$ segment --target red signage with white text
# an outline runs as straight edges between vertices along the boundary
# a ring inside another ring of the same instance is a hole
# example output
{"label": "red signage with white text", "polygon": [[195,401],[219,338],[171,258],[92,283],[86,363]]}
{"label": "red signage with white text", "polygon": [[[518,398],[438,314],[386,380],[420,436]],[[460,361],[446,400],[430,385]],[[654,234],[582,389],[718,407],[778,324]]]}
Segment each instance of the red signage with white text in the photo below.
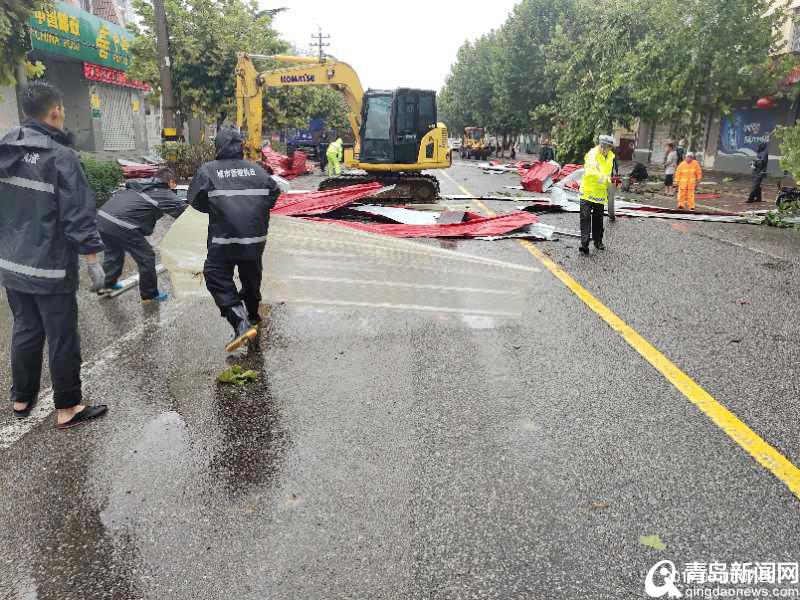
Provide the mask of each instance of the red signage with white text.
{"label": "red signage with white text", "polygon": [[120,86],[133,88],[151,93],[152,89],[150,85],[140,81],[128,79],[124,71],[89,63],[84,62],[84,77],[88,80]]}

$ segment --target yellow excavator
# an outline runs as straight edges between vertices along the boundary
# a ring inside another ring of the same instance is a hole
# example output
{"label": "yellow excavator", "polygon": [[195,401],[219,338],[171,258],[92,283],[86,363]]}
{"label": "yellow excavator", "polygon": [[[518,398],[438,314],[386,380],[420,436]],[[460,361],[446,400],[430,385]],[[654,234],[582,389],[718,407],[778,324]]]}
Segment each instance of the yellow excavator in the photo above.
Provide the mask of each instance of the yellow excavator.
{"label": "yellow excavator", "polygon": [[460,152],[462,158],[474,158],[480,160],[485,160],[491,155],[492,149],[486,140],[484,128],[478,127],[465,127]]}
{"label": "yellow excavator", "polygon": [[[348,173],[323,180],[318,187],[323,190],[376,181],[395,188],[384,197],[411,199],[424,203],[438,197],[439,185],[436,177],[422,173],[423,170],[444,169],[452,166],[446,125],[437,121],[436,95],[434,91],[403,88],[392,90],[369,90],[365,93],[356,72],[347,64],[329,57],[318,58],[281,55],[264,56],[238,53],[236,71],[237,126],[246,132],[246,151],[248,158],[259,161],[262,144],[262,100],[264,87],[329,86],[342,94],[348,108],[348,117],[355,141],[344,148],[344,167],[364,173]],[[263,72],[256,70],[253,60],[268,59],[288,66]]]}

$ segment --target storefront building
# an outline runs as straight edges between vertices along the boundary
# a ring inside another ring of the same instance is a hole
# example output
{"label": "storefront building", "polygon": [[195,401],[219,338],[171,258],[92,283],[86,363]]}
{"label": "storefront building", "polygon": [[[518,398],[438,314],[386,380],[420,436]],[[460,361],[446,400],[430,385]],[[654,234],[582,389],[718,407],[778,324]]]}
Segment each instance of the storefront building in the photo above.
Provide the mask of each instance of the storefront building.
{"label": "storefront building", "polygon": [[32,50],[28,60],[42,62],[46,68],[43,78],[63,90],[66,116],[65,126],[75,134],[76,148],[80,150],[128,153],[147,152],[154,140],[149,140],[146,113],[151,112],[144,98],[151,88],[141,82],[129,80],[126,74],[132,59],[130,49],[134,37],[123,28],[64,2],[55,1],[50,9],[35,12],[29,20]]}

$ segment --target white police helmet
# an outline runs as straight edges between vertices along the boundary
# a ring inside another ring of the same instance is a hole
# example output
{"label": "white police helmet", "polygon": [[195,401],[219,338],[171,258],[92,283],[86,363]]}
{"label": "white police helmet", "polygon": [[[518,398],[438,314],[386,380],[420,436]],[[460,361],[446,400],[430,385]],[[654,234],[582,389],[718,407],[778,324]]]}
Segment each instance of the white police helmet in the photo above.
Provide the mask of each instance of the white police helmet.
{"label": "white police helmet", "polygon": [[601,145],[605,145],[611,147],[615,146],[614,145],[614,140],[613,136],[607,135],[600,135],[599,138],[599,144]]}

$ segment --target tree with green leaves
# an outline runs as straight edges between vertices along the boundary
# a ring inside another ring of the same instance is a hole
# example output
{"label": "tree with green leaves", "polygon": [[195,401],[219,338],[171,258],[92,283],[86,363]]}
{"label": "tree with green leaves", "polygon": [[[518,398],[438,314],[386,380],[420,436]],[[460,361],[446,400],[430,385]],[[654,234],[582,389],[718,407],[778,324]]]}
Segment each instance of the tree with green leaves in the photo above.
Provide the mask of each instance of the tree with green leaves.
{"label": "tree with green leaves", "polygon": [[45,0],[0,0],[0,45],[3,49],[3,53],[0,59],[0,85],[13,85],[16,80],[16,69],[25,59],[26,53],[31,50],[28,26],[28,20],[34,11],[42,9],[50,3]]}
{"label": "tree with green leaves", "polygon": [[649,0],[631,0],[625,3],[603,0],[589,5],[588,0],[578,0],[574,13],[559,25],[548,49],[547,77],[554,82],[554,91],[551,102],[536,113],[541,116],[549,115],[554,136],[558,143],[559,155],[564,161],[582,161],[584,154],[594,145],[599,134],[610,132],[615,124],[630,125],[633,120],[642,114],[643,108],[634,101],[631,78],[625,68],[628,57],[649,29],[651,12],[658,10],[657,5]]}
{"label": "tree with green leaves", "polygon": [[[219,124],[234,118],[236,109],[235,94],[235,69],[237,52],[267,55],[287,52],[291,47],[279,37],[272,25],[273,11],[261,11],[256,1],[234,0],[164,0],[169,30],[172,78],[177,102],[182,114],[210,116]],[[281,129],[287,127],[305,127],[311,117],[322,116],[329,122],[346,123],[344,103],[332,89],[310,88],[270,89],[265,94],[264,122],[267,129]],[[133,45],[134,63],[129,75],[147,82],[157,90],[159,79],[156,58],[156,43],[152,6],[145,0],[134,0],[134,7],[141,20],[140,26],[132,26],[132,31],[138,36]],[[264,68],[279,66],[266,61]]]}
{"label": "tree with green leaves", "polygon": [[492,62],[492,47],[494,40],[492,36],[484,36],[473,42],[467,42],[459,49],[456,62],[447,78],[444,89],[440,95],[439,108],[445,123],[453,130],[460,133],[466,126],[483,126],[491,116],[491,105],[493,88],[491,76]]}
{"label": "tree with green leaves", "polygon": [[650,24],[645,36],[628,56],[625,69],[630,74],[632,97],[649,112],[648,117],[658,121],[675,121],[679,134],[685,135],[693,147],[698,147],[705,117],[714,112],[728,114],[738,104],[773,90],[788,68],[786,61],[773,58],[781,49],[783,24],[787,16],[786,3],[772,0],[696,0],[684,2],[662,0],[649,16]]}
{"label": "tree with green leaves", "polygon": [[555,1],[551,0],[522,0],[515,8],[497,34],[492,82],[493,94],[492,104],[494,124],[489,125],[498,132],[516,134],[527,131],[538,130],[548,132],[551,124],[548,118],[542,118],[540,108],[548,106],[555,96],[555,86],[547,71],[549,52],[559,24],[573,16],[574,8],[572,0]]}
{"label": "tree with green leaves", "polygon": [[[235,111],[235,77],[236,53],[244,51],[257,54],[271,54],[284,51],[287,47],[271,26],[271,16],[265,12],[261,14],[257,3],[237,0],[164,0],[169,30],[172,77],[178,106],[184,115],[212,115],[219,124]],[[152,6],[145,0],[134,0],[134,8],[141,19],[140,25],[132,25],[131,29],[138,37],[131,48],[135,59],[129,75],[147,82],[158,89],[158,76],[155,29]]]}
{"label": "tree with green leaves", "polygon": [[687,137],[694,148],[702,144],[699,136],[710,113],[726,113],[739,103],[752,101],[755,96],[774,91],[788,61],[774,59],[781,42],[781,27],[787,15],[785,0],[658,0],[522,0],[499,30],[462,46],[441,93],[443,117],[457,124],[484,126],[500,133],[519,131],[553,132],[562,160],[580,160],[600,133],[607,133],[616,125],[630,125],[637,119],[674,123],[676,132]]}

